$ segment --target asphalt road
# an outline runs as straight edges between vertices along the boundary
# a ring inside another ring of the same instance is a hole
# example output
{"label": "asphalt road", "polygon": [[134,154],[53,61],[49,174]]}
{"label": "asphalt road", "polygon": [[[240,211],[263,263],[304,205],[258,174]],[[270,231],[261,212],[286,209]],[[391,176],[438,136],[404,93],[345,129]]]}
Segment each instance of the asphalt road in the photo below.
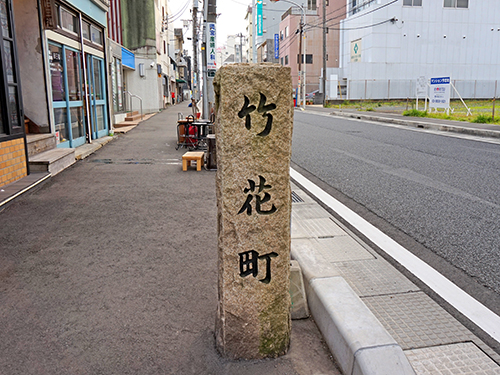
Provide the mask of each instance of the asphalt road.
{"label": "asphalt road", "polygon": [[349,206],[425,260],[498,313],[500,306],[500,237],[500,149],[498,145],[426,133],[359,121],[295,112],[292,162],[309,173]]}

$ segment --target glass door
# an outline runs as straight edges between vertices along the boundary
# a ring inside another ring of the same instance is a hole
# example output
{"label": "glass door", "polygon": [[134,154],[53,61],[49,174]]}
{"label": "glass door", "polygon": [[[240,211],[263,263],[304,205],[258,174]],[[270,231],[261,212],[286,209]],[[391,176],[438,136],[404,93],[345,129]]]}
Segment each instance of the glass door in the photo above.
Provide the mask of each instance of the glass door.
{"label": "glass door", "polygon": [[92,133],[92,139],[96,139],[104,136],[108,134],[107,108],[106,99],[105,79],[104,74],[104,61],[101,59],[87,53],[87,78],[89,90],[89,110]]}
{"label": "glass door", "polygon": [[77,147],[84,144],[86,139],[83,111],[83,96],[81,80],[80,52],[61,45],[49,43],[49,58],[51,75],[52,91],[52,102],[56,134],[58,137],[58,147]]}

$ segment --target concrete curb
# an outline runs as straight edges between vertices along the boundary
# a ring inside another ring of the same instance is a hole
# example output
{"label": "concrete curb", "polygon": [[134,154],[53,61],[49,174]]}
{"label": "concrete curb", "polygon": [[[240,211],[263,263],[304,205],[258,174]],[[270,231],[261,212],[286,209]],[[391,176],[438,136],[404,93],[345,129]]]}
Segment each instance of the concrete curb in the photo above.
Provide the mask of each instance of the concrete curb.
{"label": "concrete curb", "polygon": [[321,255],[311,248],[294,246],[292,239],[292,258],[298,261],[302,268],[309,308],[332,353],[340,366],[343,373],[347,375],[385,375],[390,374],[407,375],[416,375],[402,349],[368,308],[355,293],[345,280],[335,271]]}
{"label": "concrete curb", "polygon": [[422,121],[392,118],[381,115],[369,115],[360,113],[344,112],[340,110],[336,111],[335,110],[330,113],[330,115],[366,120],[389,123],[399,125],[409,126],[417,128],[444,131],[464,134],[476,136],[481,136],[495,138],[500,138],[500,130],[498,131],[485,129],[469,128],[457,125],[442,124],[438,124]]}

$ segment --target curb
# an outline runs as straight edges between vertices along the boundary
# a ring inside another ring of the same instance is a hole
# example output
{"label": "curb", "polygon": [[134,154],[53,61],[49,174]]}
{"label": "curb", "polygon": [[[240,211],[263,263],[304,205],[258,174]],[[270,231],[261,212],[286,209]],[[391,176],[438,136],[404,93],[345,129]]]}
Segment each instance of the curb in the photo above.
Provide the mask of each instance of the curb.
{"label": "curb", "polygon": [[368,308],[355,293],[345,280],[330,267],[325,259],[311,248],[294,246],[292,241],[291,257],[298,261],[302,269],[309,308],[326,342],[344,374],[355,375],[385,375],[389,374],[408,375],[416,375],[402,349]]}
{"label": "curb", "polygon": [[444,124],[436,124],[423,121],[418,121],[385,117],[339,111],[332,111],[329,115],[359,119],[388,123],[407,126],[418,128],[452,132],[476,136],[481,136],[495,138],[500,138],[500,131],[481,129],[476,129],[459,126]]}

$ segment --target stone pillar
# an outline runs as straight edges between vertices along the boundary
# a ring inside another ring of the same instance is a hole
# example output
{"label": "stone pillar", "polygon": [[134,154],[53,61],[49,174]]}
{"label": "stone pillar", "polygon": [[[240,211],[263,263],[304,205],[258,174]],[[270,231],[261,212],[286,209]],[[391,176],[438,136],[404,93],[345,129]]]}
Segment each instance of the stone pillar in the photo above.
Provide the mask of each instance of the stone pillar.
{"label": "stone pillar", "polygon": [[237,64],[220,67],[213,82],[216,95],[217,195],[218,209],[218,264],[219,268],[218,289],[219,296],[216,329],[216,340],[219,351],[224,357],[250,359],[279,356],[286,353],[289,346],[291,325],[289,285],[290,263],[290,233],[291,193],[289,175],[293,118],[293,106],[290,68],[274,64]]}

